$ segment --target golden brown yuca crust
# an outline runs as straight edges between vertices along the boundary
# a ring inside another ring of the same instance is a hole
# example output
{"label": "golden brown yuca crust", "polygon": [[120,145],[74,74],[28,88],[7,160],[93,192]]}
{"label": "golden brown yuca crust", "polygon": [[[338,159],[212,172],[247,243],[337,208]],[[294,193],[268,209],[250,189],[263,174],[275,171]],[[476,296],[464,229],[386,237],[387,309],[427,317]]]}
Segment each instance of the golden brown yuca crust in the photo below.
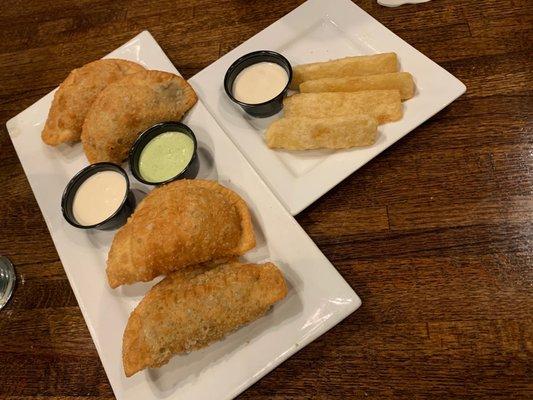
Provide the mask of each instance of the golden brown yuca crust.
{"label": "golden brown yuca crust", "polygon": [[128,75],[145,70],[141,65],[130,61],[115,59],[102,59],[87,64],[70,72],[68,76],[60,85],[56,92],[43,130],[41,135],[43,142],[49,145],[56,146],[62,143],[79,141],[85,116],[98,95],[108,85],[121,79]]}
{"label": "golden brown yuca crust", "polygon": [[400,95],[398,90],[368,90],[370,91],[347,92],[306,93],[296,94],[284,99],[284,115],[287,117],[299,117],[322,118],[361,115],[366,114],[371,116],[377,120],[380,124],[401,119],[403,111]]}
{"label": "golden brown yuca crust", "polygon": [[86,156],[91,163],[106,161],[120,163],[126,158],[131,147],[138,136],[143,131],[158,122],[170,120],[178,120],[197,102],[197,97],[191,86],[181,77],[167,72],[150,70],[130,75],[106,87],[98,96],[87,114],[83,127],[81,138]]}
{"label": "golden brown yuca crust", "polygon": [[299,65],[293,67],[293,75],[290,85],[290,89],[297,90],[300,84],[305,81],[310,80],[320,79],[328,77],[336,77],[380,74],[392,72],[396,72],[400,69],[397,57],[395,53],[383,53],[372,55],[348,57],[330,61]]}
{"label": "golden brown yuca crust", "polygon": [[255,238],[250,215],[247,205],[241,197],[234,192],[213,181],[195,180],[179,180],[157,188],[147,195],[126,223],[115,235],[107,260],[107,273],[109,285],[114,288],[120,285],[143,281],[149,281],[156,277],[187,266],[213,260],[226,259],[241,255],[255,246]]}
{"label": "golden brown yuca crust", "polygon": [[355,147],[366,146],[373,144],[376,139],[378,123],[375,119],[367,115],[346,117],[318,118],[297,117],[282,118],[271,124],[267,130],[266,135],[267,145],[271,148],[281,148],[291,150],[330,149],[339,149]]}
{"label": "golden brown yuca crust", "polygon": [[263,315],[272,305],[286,296],[287,288],[283,275],[274,264],[268,263],[260,265],[233,263],[219,265],[205,272],[205,267],[198,270],[194,267],[173,273],[151,289],[135,309],[130,316],[123,337],[123,363],[125,373],[128,377],[145,368],[163,366],[175,355],[199,349],[221,339],[231,332]]}
{"label": "golden brown yuca crust", "polygon": [[399,90],[402,101],[414,97],[415,87],[414,82],[411,74],[407,72],[396,72],[394,73],[381,74],[375,75],[359,76],[336,78],[326,78],[315,80],[306,81],[300,84],[300,92],[351,92],[367,90]]}

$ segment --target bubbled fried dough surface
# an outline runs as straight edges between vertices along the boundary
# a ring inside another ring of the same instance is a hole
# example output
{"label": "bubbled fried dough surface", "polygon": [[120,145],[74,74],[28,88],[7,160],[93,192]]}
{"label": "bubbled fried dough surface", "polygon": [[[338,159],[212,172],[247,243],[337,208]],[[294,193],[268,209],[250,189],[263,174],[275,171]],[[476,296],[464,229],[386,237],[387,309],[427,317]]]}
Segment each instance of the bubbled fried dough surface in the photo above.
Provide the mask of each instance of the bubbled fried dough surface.
{"label": "bubbled fried dough surface", "polygon": [[61,84],[56,92],[43,130],[41,135],[44,142],[49,145],[56,146],[62,143],[79,141],[83,123],[89,109],[101,91],[110,84],[134,73],[144,71],[142,66],[134,62],[116,59],[102,59],[87,64],[79,68],[73,70]]}
{"label": "bubbled fried dough surface", "polygon": [[118,163],[122,162],[127,156],[133,143],[142,132],[151,126],[161,121],[178,120],[197,102],[197,96],[191,86],[181,77],[167,72],[151,70],[133,74],[106,87],[98,96],[88,112],[84,123],[81,137],[85,153],[90,163],[107,161]]}
{"label": "bubbled fried dough surface", "polygon": [[162,366],[168,362],[174,355],[202,348],[222,338],[236,329],[262,316],[272,305],[286,296],[287,288],[283,275],[274,264],[241,264],[237,261],[217,266],[206,271],[206,267],[191,267],[171,274],[149,291],[130,316],[123,337],[123,363],[126,376],[130,376],[145,368]]}
{"label": "bubbled fried dough surface", "polygon": [[111,287],[142,281],[149,281],[156,277],[190,265],[218,259],[226,259],[243,254],[255,246],[255,238],[248,208],[243,199],[234,192],[213,181],[195,180],[179,180],[154,189],[140,204],[124,226],[115,235],[109,254],[107,264],[108,281]]}

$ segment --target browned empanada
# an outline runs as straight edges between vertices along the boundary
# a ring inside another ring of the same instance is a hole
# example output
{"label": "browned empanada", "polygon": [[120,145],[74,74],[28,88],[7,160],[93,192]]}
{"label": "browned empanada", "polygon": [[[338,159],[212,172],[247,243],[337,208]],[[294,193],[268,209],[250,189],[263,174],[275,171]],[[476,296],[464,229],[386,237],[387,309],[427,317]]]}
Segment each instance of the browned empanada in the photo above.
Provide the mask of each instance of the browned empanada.
{"label": "browned empanada", "polygon": [[255,246],[255,239],[249,211],[245,202],[234,192],[213,181],[195,180],[179,180],[154,189],[139,205],[126,224],[115,235],[107,261],[107,273],[109,285],[114,288],[120,285],[149,280],[187,266],[213,260],[226,259],[243,254]]}
{"label": "browned empanada", "polygon": [[162,366],[168,362],[174,355],[202,348],[215,341],[222,339],[225,335],[263,315],[272,305],[286,296],[287,286],[281,271],[272,263],[260,264],[241,264],[237,262],[229,262],[205,271],[206,267],[190,267],[171,274],[149,291],[130,316],[123,336],[123,363],[125,373],[128,377],[145,368]]}
{"label": "browned empanada", "polygon": [[84,120],[88,110],[102,90],[110,84],[119,80],[130,74],[145,70],[141,65],[130,61],[115,59],[102,59],[87,64],[70,72],[68,76],[60,85],[56,92],[41,136],[43,141],[49,145],[56,146],[62,143],[79,141]]}
{"label": "browned empanada", "polygon": [[184,113],[190,109],[197,101],[197,96],[192,88],[182,77],[163,71],[149,70],[130,75],[106,87],[97,97],[87,114],[83,127],[81,138],[86,156],[91,163],[106,161],[120,163],[127,157],[131,147],[139,134],[157,122],[181,119]]}

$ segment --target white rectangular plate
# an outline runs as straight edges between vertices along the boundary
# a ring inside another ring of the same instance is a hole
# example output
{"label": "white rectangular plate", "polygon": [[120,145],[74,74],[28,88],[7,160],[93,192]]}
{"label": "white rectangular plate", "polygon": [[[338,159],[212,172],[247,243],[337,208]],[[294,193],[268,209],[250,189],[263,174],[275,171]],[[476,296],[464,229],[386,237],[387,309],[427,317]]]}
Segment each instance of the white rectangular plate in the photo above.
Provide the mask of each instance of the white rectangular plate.
{"label": "white rectangular plate", "polygon": [[[235,396],[294,353],[342,320],[361,305],[358,297],[271,192],[207,111],[201,99],[184,120],[197,134],[201,164],[199,177],[215,179],[238,192],[251,207],[258,245],[243,258],[255,262],[271,259],[282,269],[289,285],[289,295],[264,317],[230,335],[224,340],[199,351],[176,357],[167,365],[159,369],[144,371],[127,380],[123,372],[121,357],[122,336],[129,314],[152,284],[138,284],[114,290],[107,285],[105,271],[107,254],[114,232],[84,231],[73,228],[63,220],[60,209],[62,191],[70,178],[87,163],[80,144],[53,149],[41,143],[40,136],[54,93],[52,92],[6,123],[9,133],[48,227],[117,399],[227,399]],[[175,68],[149,33],[145,31],[107,56],[137,61],[148,68],[178,73]],[[133,188],[144,188],[132,178]]]}
{"label": "white rectangular plate", "polygon": [[[293,216],[297,214],[348,176],[460,96],[467,89],[460,81],[390,31],[349,0],[310,0],[230,52],[191,78],[190,82],[198,91],[209,111]],[[258,119],[250,117],[228,99],[223,89],[223,79],[228,68],[237,58],[249,52],[264,49],[278,51],[287,57],[292,65],[321,61],[349,56],[387,52],[397,52],[402,70],[410,72],[414,77],[418,89],[415,97],[404,103],[404,116],[402,120],[380,126],[378,141],[372,146],[335,152],[331,151],[296,152],[270,150],[265,144],[263,135],[266,128],[276,116],[266,119]]]}

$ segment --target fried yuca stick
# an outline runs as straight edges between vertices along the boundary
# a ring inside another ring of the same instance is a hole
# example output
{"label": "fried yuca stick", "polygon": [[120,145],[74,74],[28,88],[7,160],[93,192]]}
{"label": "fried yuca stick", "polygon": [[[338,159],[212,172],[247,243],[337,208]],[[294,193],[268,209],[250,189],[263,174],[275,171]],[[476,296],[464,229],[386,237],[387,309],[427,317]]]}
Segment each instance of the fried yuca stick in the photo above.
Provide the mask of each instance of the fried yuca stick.
{"label": "fried yuca stick", "polygon": [[282,118],[272,123],[267,130],[266,135],[267,145],[271,148],[281,148],[291,150],[330,149],[338,149],[365,146],[375,143],[378,124],[376,120],[370,116],[366,115],[357,115],[359,116],[324,118],[310,118],[304,117]]}
{"label": "fried yuca stick", "polygon": [[399,90],[402,101],[413,97],[415,89],[414,82],[411,74],[407,72],[395,72],[393,73],[336,78],[326,78],[315,80],[306,81],[300,84],[300,92],[304,93],[309,92],[352,92],[366,90]]}
{"label": "fried yuca stick", "polygon": [[308,80],[314,80],[329,77],[336,77],[351,76],[380,74],[392,72],[397,72],[399,68],[397,57],[395,53],[384,53],[372,55],[348,57],[329,61],[298,65],[293,68],[293,73],[291,82],[289,87],[296,91],[301,83]]}
{"label": "fried yuca stick", "polygon": [[399,91],[395,90],[374,90],[372,91],[348,92],[314,93],[305,93],[292,95],[284,99],[284,113],[286,117],[302,117],[321,118],[343,116],[350,116],[363,114],[367,114],[375,118],[379,124],[394,121],[401,119],[403,112]]}
{"label": "fried yuca stick", "polygon": [[168,362],[174,355],[199,349],[221,339],[227,334],[242,326],[262,316],[272,305],[285,297],[287,293],[287,286],[281,271],[272,263],[258,264],[242,264],[238,262],[229,262],[210,269],[206,267],[189,267],[185,270],[172,273],[151,289],[130,315],[123,337],[123,363],[125,373],[128,377],[145,368],[162,366]]}

